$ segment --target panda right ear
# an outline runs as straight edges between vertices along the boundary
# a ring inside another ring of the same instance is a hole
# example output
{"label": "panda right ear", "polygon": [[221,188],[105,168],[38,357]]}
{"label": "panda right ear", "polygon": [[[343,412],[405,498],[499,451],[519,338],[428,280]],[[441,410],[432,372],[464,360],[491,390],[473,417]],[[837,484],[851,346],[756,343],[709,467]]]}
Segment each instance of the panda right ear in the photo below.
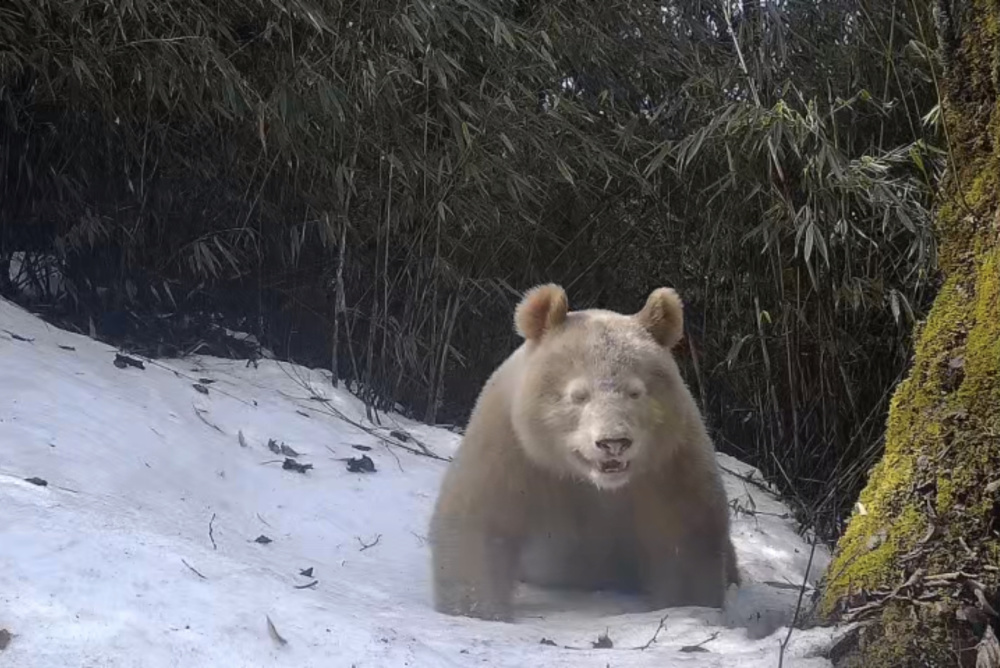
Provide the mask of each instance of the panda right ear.
{"label": "panda right ear", "polygon": [[537,286],[527,291],[515,310],[514,321],[516,330],[520,336],[530,341],[538,341],[548,332],[562,325],[566,319],[568,311],[568,298],[563,288],[555,284],[546,284]]}

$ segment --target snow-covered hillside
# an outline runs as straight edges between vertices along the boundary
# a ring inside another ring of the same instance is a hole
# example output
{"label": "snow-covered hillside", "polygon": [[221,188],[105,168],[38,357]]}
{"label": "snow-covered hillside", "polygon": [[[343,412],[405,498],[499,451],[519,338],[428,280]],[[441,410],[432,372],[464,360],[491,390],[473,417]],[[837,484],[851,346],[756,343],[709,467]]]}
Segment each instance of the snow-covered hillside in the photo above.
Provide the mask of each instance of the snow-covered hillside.
{"label": "snow-covered hillside", "polygon": [[[359,401],[330,387],[328,374],[265,359],[256,369],[242,361],[203,358],[123,364],[109,346],[56,328],[0,299],[0,666],[53,667],[427,666],[709,666],[775,667],[810,554],[780,503],[736,475],[726,474],[732,504],[756,513],[734,513],[734,537],[746,582],[725,612],[703,608],[634,613],[627,598],[522,593],[516,624],[493,623],[438,615],[430,608],[429,555],[424,534],[444,462],[415,452],[424,448],[446,458],[458,444],[458,435],[390,415],[381,428],[367,423]],[[831,665],[821,655],[832,630],[794,631],[784,657],[784,666],[818,667]],[[269,443],[299,452],[292,463],[313,465],[305,472],[283,467],[288,453],[273,453]],[[818,547],[811,571],[814,581],[828,563],[829,553]],[[727,471],[744,476],[754,471],[729,457],[719,456]],[[612,647],[592,647],[605,633]]]}

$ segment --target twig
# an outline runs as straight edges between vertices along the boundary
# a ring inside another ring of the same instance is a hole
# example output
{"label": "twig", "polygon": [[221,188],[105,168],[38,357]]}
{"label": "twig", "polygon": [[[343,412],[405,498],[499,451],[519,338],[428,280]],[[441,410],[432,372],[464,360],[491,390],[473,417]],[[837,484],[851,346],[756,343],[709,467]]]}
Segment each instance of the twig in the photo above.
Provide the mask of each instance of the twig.
{"label": "twig", "polygon": [[57,489],[65,491],[76,494],[80,494],[81,492],[75,489],[63,486],[52,484],[51,487]]}
{"label": "twig", "polygon": [[361,545],[360,552],[362,552],[378,544],[381,538],[381,534],[377,534],[373,542],[366,544],[361,538],[357,537],[356,538]]}
{"label": "twig", "polygon": [[189,564],[182,558],[181,560],[184,564],[186,566],[194,573],[200,578],[204,580],[207,580],[206,576],[205,576],[196,569]]}
{"label": "twig", "polygon": [[220,433],[225,434],[225,432],[221,428],[207,420],[203,415],[201,410],[197,409],[199,408],[193,404],[191,404],[200,420],[210,427],[214,429]]}
{"label": "twig", "polygon": [[665,614],[660,620],[657,628],[652,636],[644,645],[634,648],[640,651],[643,651],[647,649],[656,641],[659,634],[663,629],[665,627],[665,623],[668,617],[669,616]]}
{"label": "twig", "polygon": [[[665,624],[669,615],[665,614],[659,621],[658,625],[654,633],[651,637],[645,644],[641,645],[625,647],[604,647],[600,649],[605,649],[621,651],[644,651],[650,648],[656,641],[660,632],[665,628]],[[593,647],[583,647],[568,645],[555,645],[553,642],[553,646],[557,646],[563,649],[578,651],[587,651],[595,648]],[[717,633],[700,644],[705,644],[718,637]],[[607,630],[602,637],[607,637]]]}
{"label": "twig", "polygon": [[776,490],[772,488],[764,481],[757,479],[750,475],[740,473],[720,464],[719,468],[723,471],[745,482],[753,485],[773,496],[776,494]]}
{"label": "twig", "polygon": [[790,641],[792,634],[799,617],[803,598],[805,593],[818,539],[818,535],[814,533],[809,557],[807,566],[799,592],[793,618],[789,626],[785,639],[781,642],[779,656],[778,668],[783,668],[783,660],[787,646]]}
{"label": "twig", "polygon": [[974,558],[975,554],[969,546],[963,537],[959,537],[958,540],[960,544],[969,556]]}
{"label": "twig", "polygon": [[294,588],[299,590],[313,588],[318,584],[318,580],[313,580],[312,582],[302,585],[295,585]]}
{"label": "twig", "polygon": [[704,645],[717,639],[721,632],[716,631],[708,638],[704,640],[699,643],[692,645],[687,645],[683,647],[680,651],[685,652],[692,652],[700,650],[703,651],[710,651],[708,650],[703,650]]}
{"label": "twig", "polygon": [[[157,362],[156,360],[143,358],[143,361],[151,366],[155,366],[173,373],[177,376],[193,382],[198,382],[199,378]],[[252,402],[228,392],[216,386],[212,389],[217,393],[229,397],[247,406],[253,406]]]}
{"label": "twig", "polygon": [[[416,455],[427,457],[441,461],[450,462],[452,458],[442,456],[435,453],[427,446],[417,439],[411,436],[412,440],[418,447],[414,448],[406,445],[395,439],[390,439],[373,427],[369,427],[350,418],[327,402],[322,403],[324,410],[317,410],[317,412],[326,413],[358,429],[383,442]],[[301,400],[301,397],[296,397],[278,389],[279,394],[293,400]],[[301,387],[303,383],[292,377]],[[291,377],[287,370],[282,367],[283,371]]]}
{"label": "twig", "polygon": [[401,462],[398,456],[389,446],[389,445],[383,442],[382,444],[394,459],[400,472],[404,472]]}
{"label": "twig", "polygon": [[976,586],[973,591],[976,599],[984,611],[991,615],[995,618],[1000,617],[1000,615],[987,599],[981,583],[976,583],[980,586]]}
{"label": "twig", "polygon": [[217,546],[214,537],[214,529],[213,525],[217,514],[213,513],[208,526],[208,535],[210,539],[213,546],[213,550],[217,550]]}
{"label": "twig", "polygon": [[875,610],[881,609],[885,604],[891,601],[900,599],[912,601],[911,597],[900,595],[904,589],[913,589],[919,584],[926,587],[939,586],[948,586],[960,577],[967,577],[963,572],[951,573],[946,573],[928,577],[923,569],[917,568],[907,580],[890,591],[883,590],[875,593],[881,597],[877,600],[847,611],[844,617],[845,621],[850,622],[856,621],[863,616]]}

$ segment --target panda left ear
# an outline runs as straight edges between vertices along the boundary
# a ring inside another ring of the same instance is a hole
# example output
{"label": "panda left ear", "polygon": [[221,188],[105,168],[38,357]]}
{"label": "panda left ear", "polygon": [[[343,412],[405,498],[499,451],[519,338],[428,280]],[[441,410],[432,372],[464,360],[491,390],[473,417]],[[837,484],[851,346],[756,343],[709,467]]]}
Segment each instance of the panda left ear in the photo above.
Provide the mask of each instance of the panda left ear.
{"label": "panda left ear", "polygon": [[683,303],[676,291],[671,288],[661,287],[653,291],[649,296],[642,310],[633,316],[653,337],[662,346],[669,349],[674,347],[683,337]]}

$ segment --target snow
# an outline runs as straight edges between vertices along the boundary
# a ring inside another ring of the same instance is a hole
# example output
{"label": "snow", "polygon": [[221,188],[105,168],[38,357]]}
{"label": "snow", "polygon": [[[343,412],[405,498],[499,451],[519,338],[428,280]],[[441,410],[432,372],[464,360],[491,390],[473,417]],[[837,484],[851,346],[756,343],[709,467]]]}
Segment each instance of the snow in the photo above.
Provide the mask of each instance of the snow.
{"label": "snow", "polygon": [[[145,362],[145,369],[114,366],[114,348],[56,328],[0,299],[0,627],[13,634],[0,665],[21,667],[382,666],[730,666],[775,667],[811,551],[780,503],[753,483],[726,473],[726,485],[735,506],[754,509],[757,514],[735,513],[733,533],[745,580],[724,611],[692,608],[640,613],[630,598],[520,591],[517,622],[510,624],[441,616],[430,608],[429,553],[423,536],[445,463],[392,446],[372,434],[400,428],[441,456],[455,451],[459,435],[395,416],[383,416],[381,428],[364,420],[364,407],[352,395],[331,388],[328,374],[268,359],[249,367],[245,361],[203,357]],[[806,668],[832,665],[822,655],[838,630],[795,630],[784,656],[784,666]],[[267,446],[269,438],[289,446],[315,467],[304,473],[287,470]],[[349,472],[344,459],[367,454],[377,465],[374,473]],[[815,582],[830,560],[827,550],[817,546],[809,580]],[[723,467],[742,476],[757,475],[750,467],[720,454]],[[606,632],[614,647],[591,647]],[[210,378],[206,395],[193,385]],[[273,638],[268,619],[285,643]]]}

